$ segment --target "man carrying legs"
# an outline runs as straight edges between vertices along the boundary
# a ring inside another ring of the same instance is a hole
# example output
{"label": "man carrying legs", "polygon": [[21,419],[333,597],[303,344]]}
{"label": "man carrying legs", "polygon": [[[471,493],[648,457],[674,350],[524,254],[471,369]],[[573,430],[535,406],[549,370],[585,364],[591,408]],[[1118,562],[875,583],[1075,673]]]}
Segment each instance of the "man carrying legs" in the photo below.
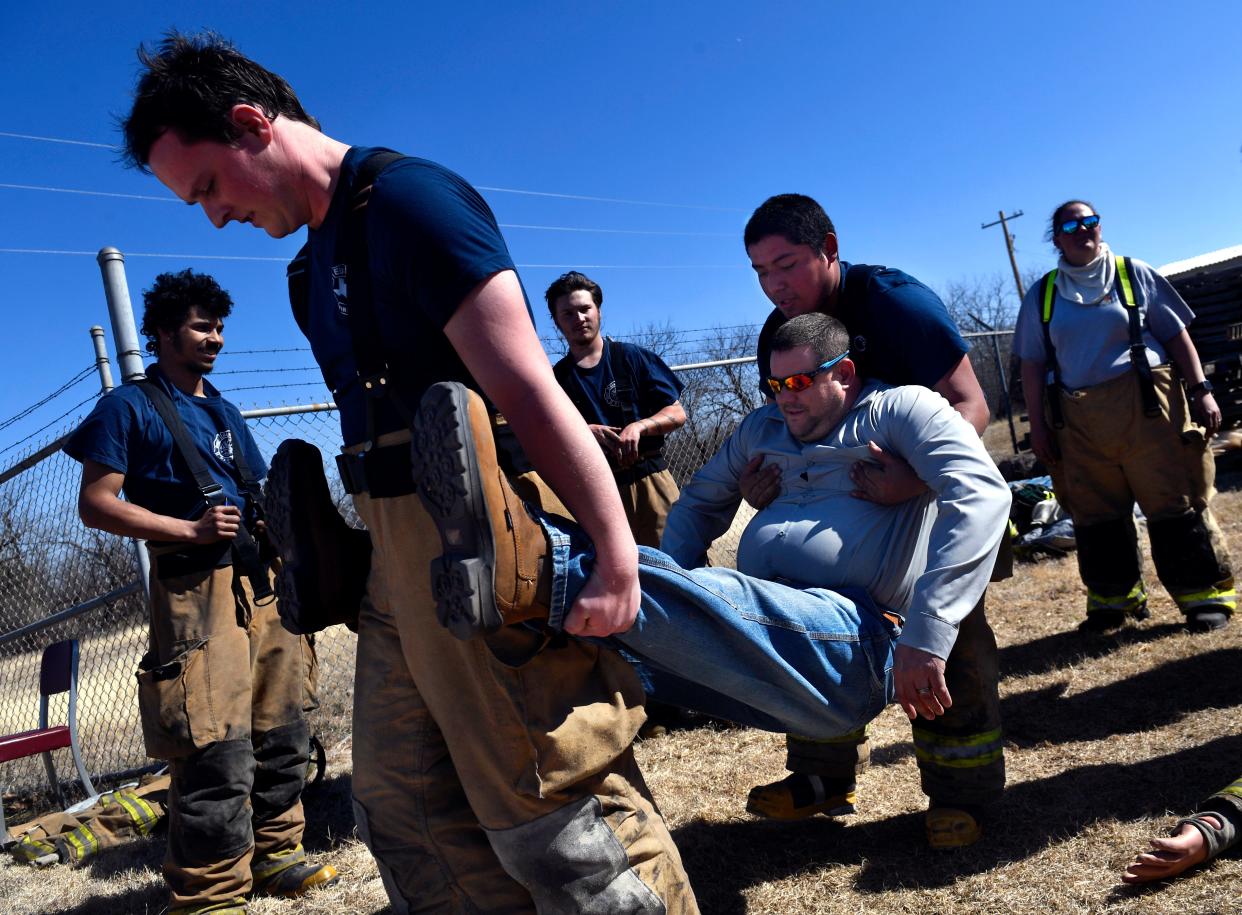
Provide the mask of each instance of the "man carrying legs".
{"label": "man carrying legs", "polygon": [[[500,409],[533,464],[594,540],[598,557],[566,620],[566,630],[601,636],[629,627],[638,604],[636,550],[606,460],[552,374],[504,239],[486,202],[464,179],[434,162],[340,142],[322,133],[286,82],[215,36],[171,36],[154,52],[141,52],[144,68],[125,127],[127,155],[188,203],[200,205],[214,224],[251,223],[280,238],[308,226],[307,299],[301,322],[340,411],[346,457],[340,464],[375,548],[359,625],[355,691],[353,792],[359,832],[375,857],[394,912],[513,913],[599,911],[690,915],[698,909],[675,846],[641,778],[629,746],[643,719],[641,685],[630,666],[616,653],[581,641],[555,641],[509,625],[468,640],[455,639],[436,619],[434,593],[451,593],[456,568],[427,569],[440,550],[435,526],[412,490],[409,419],[426,388],[449,379],[480,390]],[[500,563],[516,576],[518,594],[533,588],[538,571],[523,543]],[[469,635],[470,624],[450,607],[443,619]]]}

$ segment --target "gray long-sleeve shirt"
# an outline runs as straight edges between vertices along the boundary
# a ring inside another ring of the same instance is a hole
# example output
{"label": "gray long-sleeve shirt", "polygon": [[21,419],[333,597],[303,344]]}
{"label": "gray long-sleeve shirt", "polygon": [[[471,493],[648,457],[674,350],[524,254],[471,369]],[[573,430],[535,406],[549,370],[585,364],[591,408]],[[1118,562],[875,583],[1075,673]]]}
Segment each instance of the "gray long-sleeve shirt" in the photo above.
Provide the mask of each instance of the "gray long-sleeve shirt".
{"label": "gray long-sleeve shirt", "polygon": [[[757,455],[781,468],[781,494],[750,521],[739,544],[736,568],[753,577],[788,581],[799,587],[863,587],[874,599],[908,617],[899,642],[946,659],[955,641],[958,626],[984,593],[1006,525],[1011,499],[1008,488],[972,427],[937,393],[918,386],[891,387],[873,382],[863,390],[851,410],[824,440],[802,444],[790,435],[777,406],[769,404],[751,413],[686,487],[668,517],[661,548],[685,568],[702,566],[710,543],[727,529],[741,500],[738,480],[746,464]],[[854,497],[849,472],[854,462],[869,459],[868,441],[906,460],[932,492],[896,506],[882,506]]]}

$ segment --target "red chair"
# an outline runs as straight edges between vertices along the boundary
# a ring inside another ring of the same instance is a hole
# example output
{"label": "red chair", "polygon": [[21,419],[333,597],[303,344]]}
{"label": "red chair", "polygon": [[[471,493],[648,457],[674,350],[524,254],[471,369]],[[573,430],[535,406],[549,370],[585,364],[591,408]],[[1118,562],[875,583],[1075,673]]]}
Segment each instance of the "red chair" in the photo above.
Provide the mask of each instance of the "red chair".
{"label": "red chair", "polygon": [[[5,762],[42,753],[50,783],[63,807],[64,798],[51,755],[52,750],[68,747],[71,751],[81,781],[88,796],[97,794],[82,760],[78,739],[76,716],[78,681],[79,644],[77,640],[66,640],[48,646],[43,652],[40,671],[40,699],[39,728],[0,737],[0,762]],[[48,727],[49,696],[69,692],[67,724]],[[7,840],[8,836],[4,816],[2,798],[0,798],[0,839]]]}

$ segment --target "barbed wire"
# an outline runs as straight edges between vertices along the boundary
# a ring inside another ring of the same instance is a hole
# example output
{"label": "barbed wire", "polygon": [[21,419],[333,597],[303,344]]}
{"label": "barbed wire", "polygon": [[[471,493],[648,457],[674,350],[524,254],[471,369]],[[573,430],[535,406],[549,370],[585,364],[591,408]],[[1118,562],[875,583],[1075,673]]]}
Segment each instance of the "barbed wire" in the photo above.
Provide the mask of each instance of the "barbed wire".
{"label": "barbed wire", "polygon": [[101,392],[95,392],[73,406],[56,418],[23,438],[7,446],[0,450],[0,456],[29,441],[68,417],[83,406],[99,397]]}
{"label": "barbed wire", "polygon": [[93,364],[87,366],[58,388],[42,398],[0,423],[0,432],[30,415],[40,408],[63,394],[75,386],[88,378],[95,369]]}

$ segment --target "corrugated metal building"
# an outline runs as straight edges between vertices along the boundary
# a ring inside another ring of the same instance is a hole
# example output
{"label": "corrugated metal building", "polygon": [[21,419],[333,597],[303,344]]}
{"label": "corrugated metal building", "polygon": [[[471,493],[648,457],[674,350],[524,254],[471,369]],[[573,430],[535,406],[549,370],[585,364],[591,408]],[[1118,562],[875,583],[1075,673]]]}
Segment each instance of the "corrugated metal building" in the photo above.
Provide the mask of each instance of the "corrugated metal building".
{"label": "corrugated metal building", "polygon": [[1207,377],[1214,387],[1216,399],[1223,415],[1223,428],[1242,425],[1242,244],[1159,267],[1159,272],[1167,278],[1195,312],[1196,316],[1188,331],[1197,349]]}

